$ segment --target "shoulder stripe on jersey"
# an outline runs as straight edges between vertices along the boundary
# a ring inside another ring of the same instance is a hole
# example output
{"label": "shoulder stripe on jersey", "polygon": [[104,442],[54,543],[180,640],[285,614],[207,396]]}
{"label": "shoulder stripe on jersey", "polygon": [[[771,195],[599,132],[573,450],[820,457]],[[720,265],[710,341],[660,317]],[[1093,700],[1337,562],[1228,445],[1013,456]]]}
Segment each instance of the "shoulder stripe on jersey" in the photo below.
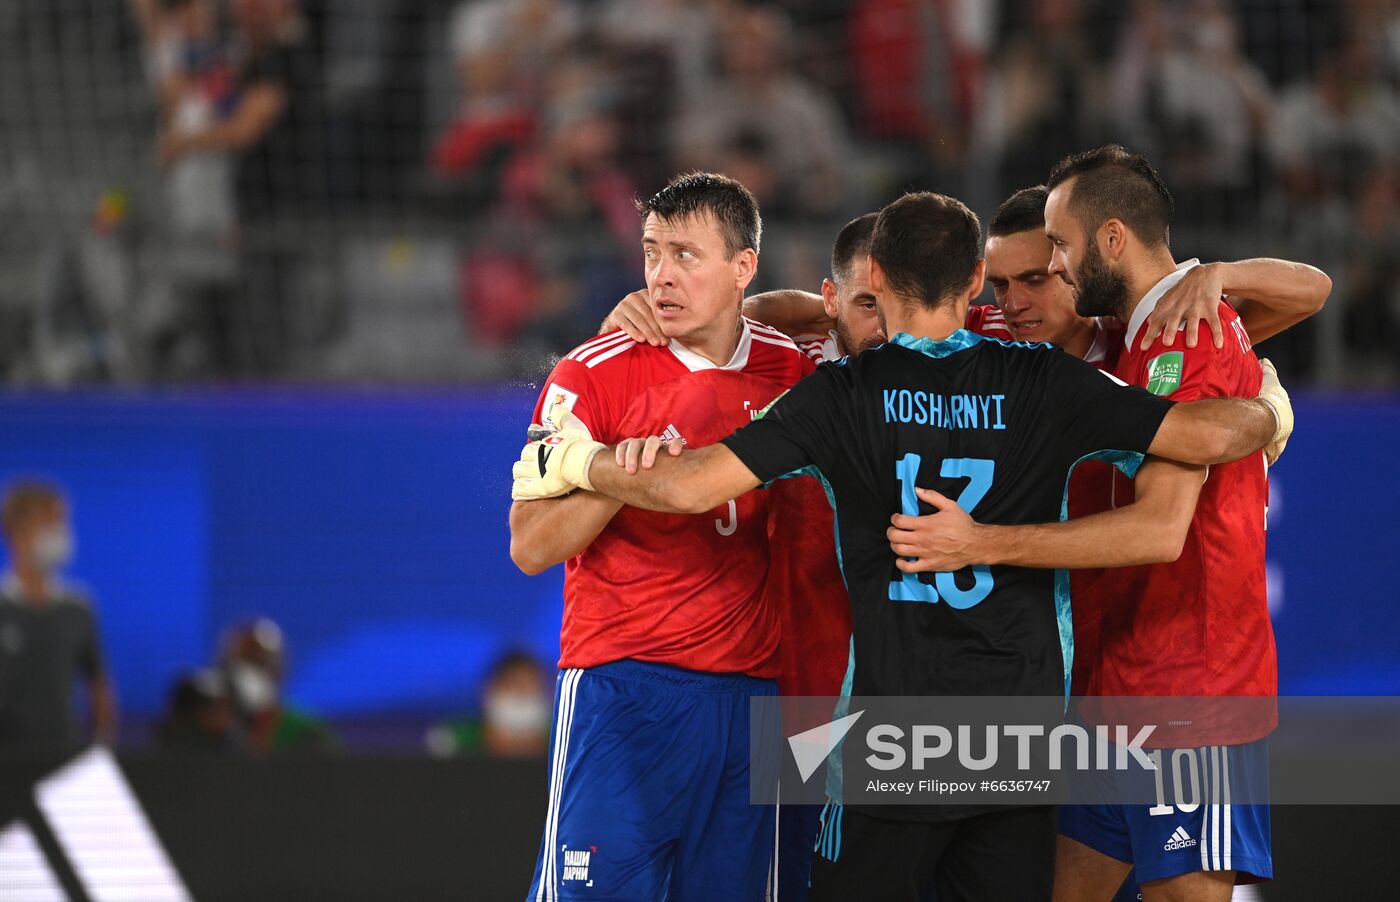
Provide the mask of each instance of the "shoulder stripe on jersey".
{"label": "shoulder stripe on jersey", "polygon": [[621,343],[632,340],[626,333],[620,332],[586,343],[567,355],[571,359],[582,362],[590,355]]}
{"label": "shoulder stripe on jersey", "polygon": [[618,338],[619,332],[610,332],[603,335],[592,338],[584,342],[564,356],[569,359],[574,359],[577,355],[597,346],[614,341]]}
{"label": "shoulder stripe on jersey", "polygon": [[601,363],[637,346],[638,342],[630,341],[609,349],[595,356],[585,362],[585,366],[592,369]]}
{"label": "shoulder stripe on jersey", "polygon": [[752,331],[769,335],[791,341],[793,340],[790,336],[780,330],[762,323],[758,323],[748,319]]}
{"label": "shoulder stripe on jersey", "polygon": [[765,343],[790,350],[800,350],[794,342],[789,338],[784,337],[780,340],[762,334],[754,333],[751,340],[755,341]]}

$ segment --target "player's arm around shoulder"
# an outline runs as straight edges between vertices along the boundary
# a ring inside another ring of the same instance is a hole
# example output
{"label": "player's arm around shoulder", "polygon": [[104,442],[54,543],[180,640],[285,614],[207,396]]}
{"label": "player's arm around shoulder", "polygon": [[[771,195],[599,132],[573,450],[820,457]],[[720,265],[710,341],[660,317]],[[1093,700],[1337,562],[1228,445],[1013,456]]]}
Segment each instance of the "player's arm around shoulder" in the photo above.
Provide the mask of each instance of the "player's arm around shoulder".
{"label": "player's arm around shoulder", "polygon": [[974,564],[1006,565],[1050,569],[1076,569],[1133,566],[1176,561],[1183,551],[1206,469],[1150,457],[1137,473],[1135,502],[1123,507],[1059,523],[1002,526],[978,524],[957,503],[929,489],[916,487],[917,498],[936,509],[934,514],[919,516],[893,515],[887,534],[899,570],[906,573],[952,571]]}
{"label": "player's arm around shoulder", "polygon": [[1324,272],[1306,264],[1274,259],[1256,259],[1243,261],[1210,263],[1193,266],[1157,303],[1138,337],[1140,350],[1147,351],[1158,339],[1166,348],[1183,347],[1175,343],[1180,335],[1186,348],[1196,348],[1202,323],[1210,329],[1212,345],[1219,350],[1227,345],[1226,325],[1222,317],[1222,298],[1237,312],[1242,325],[1256,342],[1265,340],[1320,311],[1331,291],[1331,280]]}

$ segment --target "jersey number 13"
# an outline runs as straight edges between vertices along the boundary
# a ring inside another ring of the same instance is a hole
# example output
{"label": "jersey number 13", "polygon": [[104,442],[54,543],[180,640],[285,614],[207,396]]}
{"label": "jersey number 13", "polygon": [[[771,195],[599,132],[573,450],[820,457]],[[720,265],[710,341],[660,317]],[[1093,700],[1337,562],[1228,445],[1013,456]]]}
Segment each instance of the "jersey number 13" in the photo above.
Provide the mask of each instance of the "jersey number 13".
{"label": "jersey number 13", "polygon": [[[957,609],[969,608],[983,601],[993,590],[994,578],[987,565],[974,565],[970,568],[974,578],[974,585],[968,589],[959,588],[952,572],[937,572],[934,577],[934,585],[923,582],[916,573],[903,573],[901,579],[890,582],[889,598],[893,601],[937,603],[941,600]],[[994,461],[986,459],[960,458],[943,460],[939,475],[945,478],[968,478],[969,482],[956,499],[956,503],[970,514],[991,488],[994,475]],[[919,454],[907,453],[896,462],[896,475],[901,485],[901,513],[910,516],[920,516],[918,499],[915,494],[916,480],[922,458]]]}

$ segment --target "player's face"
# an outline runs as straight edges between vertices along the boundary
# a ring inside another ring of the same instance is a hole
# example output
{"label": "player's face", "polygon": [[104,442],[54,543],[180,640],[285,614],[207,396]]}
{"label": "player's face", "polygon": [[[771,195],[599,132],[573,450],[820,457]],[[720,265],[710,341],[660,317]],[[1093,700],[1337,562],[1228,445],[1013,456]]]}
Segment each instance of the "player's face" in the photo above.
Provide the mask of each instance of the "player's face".
{"label": "player's face", "polygon": [[1053,247],[1049,272],[1065,281],[1074,291],[1076,312],[1081,316],[1118,316],[1127,304],[1127,279],[1111,266],[1102,256],[1095,236],[1088,233],[1077,218],[1067,208],[1075,180],[1071,179],[1050,191],[1045,210],[1045,232]]}
{"label": "player's face", "polygon": [[852,357],[887,341],[875,296],[870,286],[868,257],[857,256],[851,260],[846,277],[839,280],[826,280],[823,286],[823,296],[827,314],[835,319],[837,336],[842,349]]}
{"label": "player's face", "polygon": [[662,220],[654,214],[648,215],[643,228],[643,246],[646,282],[654,312],[664,334],[671,338],[698,338],[717,329],[732,328],[737,325],[742,293],[755,272],[757,256],[750,248],[727,258],[725,244],[717,222],[709,210],[677,220]]}
{"label": "player's face", "polygon": [[1064,346],[1085,323],[1076,312],[1074,293],[1066,281],[1049,273],[1053,245],[1042,230],[1034,229],[1007,235],[989,237],[986,248],[987,280],[993,287],[996,304],[1004,313],[1015,339],[1028,342],[1048,342]]}

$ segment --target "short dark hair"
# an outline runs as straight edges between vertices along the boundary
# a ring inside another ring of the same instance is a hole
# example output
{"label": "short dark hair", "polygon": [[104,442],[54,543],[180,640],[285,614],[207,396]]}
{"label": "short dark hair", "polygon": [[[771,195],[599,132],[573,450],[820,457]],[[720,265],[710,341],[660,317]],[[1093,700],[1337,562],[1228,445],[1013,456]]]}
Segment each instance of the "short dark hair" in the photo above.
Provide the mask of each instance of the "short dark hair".
{"label": "short dark hair", "polygon": [[1047,186],[1050,191],[1071,179],[1076,179],[1070,201],[1070,209],[1088,233],[1093,234],[1107,219],[1116,218],[1122,221],[1149,247],[1165,247],[1169,245],[1169,230],[1175,206],[1170,193],[1156,171],[1144,157],[1115,144],[1065,157],[1052,170]]}
{"label": "short dark hair", "polygon": [[1044,211],[1049,192],[1043,184],[1018,190],[1002,203],[989,223],[988,232],[989,236],[1004,236],[1031,230],[1043,230],[1045,222]]}
{"label": "short dark hair", "polygon": [[636,207],[643,220],[652,214],[665,221],[682,220],[708,211],[714,216],[724,240],[727,260],[748,247],[758,252],[761,236],[761,222],[757,200],[747,188],[735,179],[719,174],[707,172],[691,172],[676,177],[649,199],[637,201]]}
{"label": "short dark hair", "polygon": [[980,223],[975,214],[960,200],[931,192],[908,193],[885,207],[879,214],[871,239],[870,254],[879,264],[892,289],[901,295],[920,300],[927,307],[936,307],[955,292],[967,286],[981,257],[982,247]]}
{"label": "short dark hair", "polygon": [[841,282],[849,277],[852,262],[856,256],[868,256],[870,252],[871,239],[879,213],[873,212],[863,215],[847,223],[838,234],[833,247],[831,258],[831,272],[834,279]]}
{"label": "short dark hair", "polygon": [[62,489],[56,484],[46,480],[34,478],[24,478],[11,483],[6,489],[0,504],[0,525],[7,534],[17,529],[39,511],[47,511],[64,504],[66,499]]}

